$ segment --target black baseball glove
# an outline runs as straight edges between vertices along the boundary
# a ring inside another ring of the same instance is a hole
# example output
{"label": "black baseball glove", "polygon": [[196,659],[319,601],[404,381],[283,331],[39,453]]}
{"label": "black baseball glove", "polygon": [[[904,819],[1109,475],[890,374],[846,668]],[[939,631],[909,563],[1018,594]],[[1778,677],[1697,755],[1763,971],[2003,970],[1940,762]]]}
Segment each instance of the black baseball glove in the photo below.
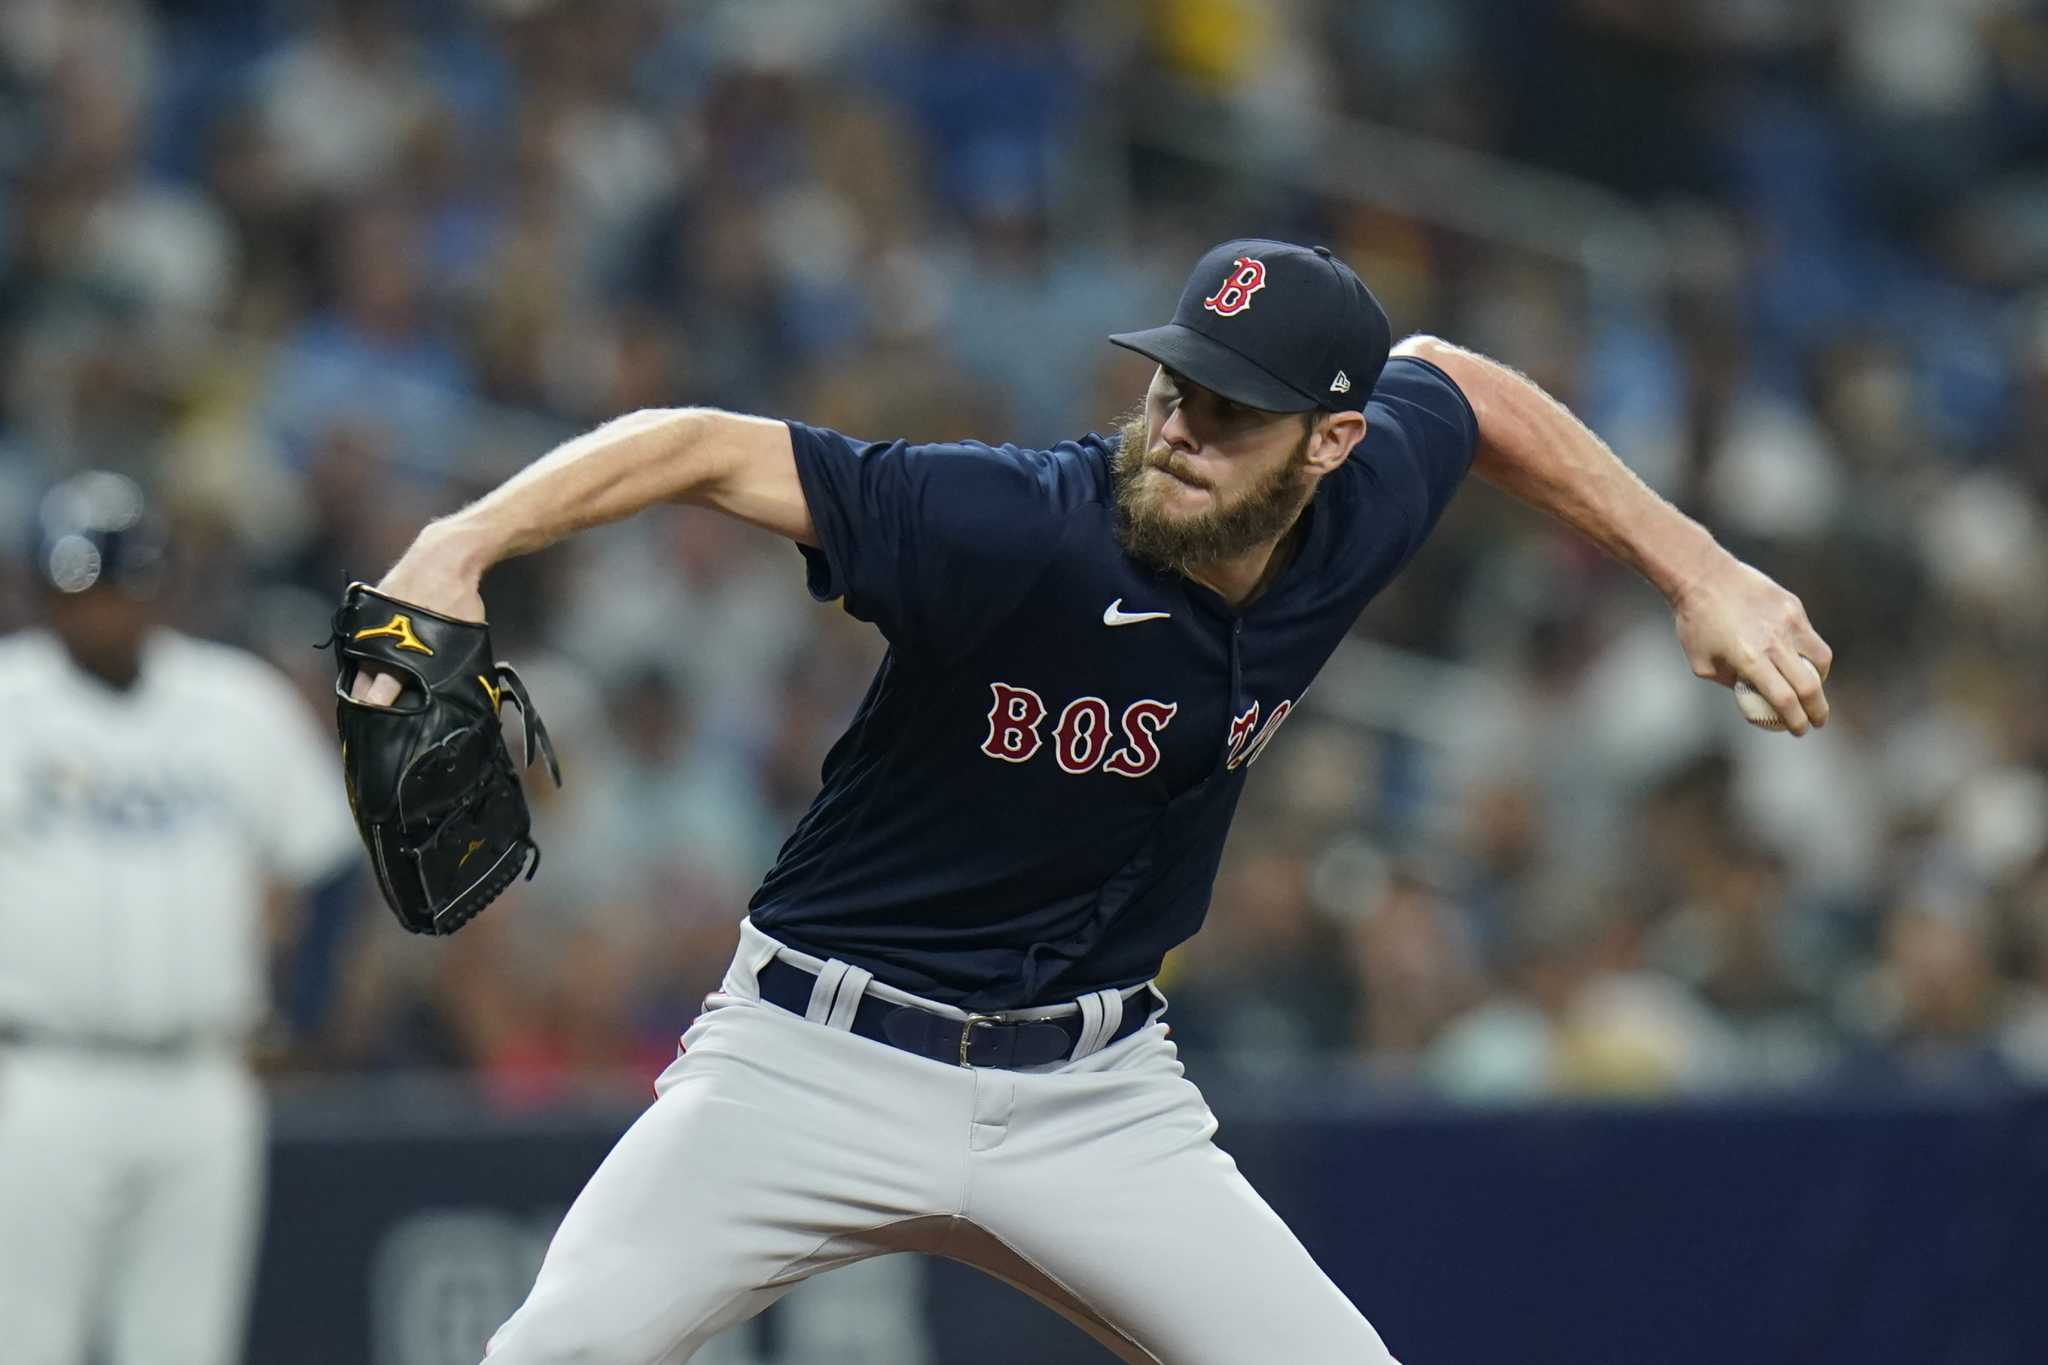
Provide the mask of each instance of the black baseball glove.
{"label": "black baseball glove", "polygon": [[[452,934],[503,892],[522,871],[530,878],[540,862],[524,793],[501,731],[500,706],[508,697],[522,709],[526,767],[539,751],[559,786],[561,779],[553,748],[521,681],[510,665],[493,660],[487,624],[455,619],[391,598],[359,582],[350,585],[334,618],[330,643],[336,650],[337,723],[347,795],[385,898],[406,930],[426,934]],[[349,693],[364,667],[389,672],[405,680],[402,694],[388,707],[358,702]]]}

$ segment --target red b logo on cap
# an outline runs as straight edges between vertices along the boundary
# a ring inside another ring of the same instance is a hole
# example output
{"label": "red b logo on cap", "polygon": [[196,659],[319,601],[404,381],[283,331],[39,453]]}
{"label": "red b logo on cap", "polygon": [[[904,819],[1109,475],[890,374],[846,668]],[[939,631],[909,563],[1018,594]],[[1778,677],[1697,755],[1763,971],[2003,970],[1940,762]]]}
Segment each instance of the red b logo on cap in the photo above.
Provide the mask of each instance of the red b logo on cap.
{"label": "red b logo on cap", "polygon": [[1250,303],[1252,295],[1264,287],[1266,282],[1266,272],[1262,261],[1246,256],[1240,256],[1234,259],[1232,270],[1223,286],[1204,300],[1204,307],[1222,316],[1233,316],[1246,310]]}

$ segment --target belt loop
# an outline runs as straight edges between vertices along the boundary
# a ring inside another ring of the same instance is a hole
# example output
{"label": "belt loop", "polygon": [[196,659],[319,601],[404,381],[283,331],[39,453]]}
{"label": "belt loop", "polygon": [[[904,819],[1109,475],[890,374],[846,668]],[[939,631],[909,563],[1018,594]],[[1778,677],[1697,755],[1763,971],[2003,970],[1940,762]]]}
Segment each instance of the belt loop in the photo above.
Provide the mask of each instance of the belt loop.
{"label": "belt loop", "polygon": [[1069,1057],[1069,1061],[1077,1061],[1091,1054],[1095,1049],[1093,1045],[1099,1033],[1103,1014],[1102,1005],[1098,994],[1081,996],[1077,1001],[1080,1011],[1081,1021],[1075,1045]]}
{"label": "belt loop", "polygon": [[845,1031],[851,1030],[857,1008],[873,976],[871,972],[857,966],[847,966],[830,1010],[825,1020],[828,1027]]}
{"label": "belt loop", "polygon": [[826,1023],[831,1015],[837,991],[844,977],[850,969],[850,964],[836,958],[826,962],[817,974],[805,1014],[806,1020],[813,1023]]}
{"label": "belt loop", "polygon": [[1124,1004],[1120,991],[1109,989],[1082,996],[1077,999],[1081,1014],[1080,1036],[1069,1059],[1076,1061],[1098,1052],[1116,1032],[1122,1021]]}
{"label": "belt loop", "polygon": [[1101,1051],[1117,1033],[1123,1021],[1124,1001],[1121,992],[1115,989],[1108,989],[1101,992],[1104,1017],[1099,1037],[1094,1051]]}

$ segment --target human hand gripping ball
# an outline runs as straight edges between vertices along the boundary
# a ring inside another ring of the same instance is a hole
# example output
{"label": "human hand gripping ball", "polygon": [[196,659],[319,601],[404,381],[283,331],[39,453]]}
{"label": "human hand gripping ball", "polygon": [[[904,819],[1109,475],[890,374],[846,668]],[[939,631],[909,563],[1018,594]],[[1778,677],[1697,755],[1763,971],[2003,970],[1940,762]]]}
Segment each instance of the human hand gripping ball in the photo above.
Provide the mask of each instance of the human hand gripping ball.
{"label": "human hand gripping ball", "polygon": [[523,872],[530,879],[540,863],[524,792],[502,734],[500,707],[509,698],[524,713],[525,767],[540,753],[558,786],[562,778],[551,742],[515,669],[494,659],[485,622],[459,619],[358,583],[350,584],[334,617],[330,643],[336,651],[337,726],[348,798],[385,898],[404,928],[419,934],[452,934],[501,894]]}
{"label": "human hand gripping ball", "polygon": [[1739,679],[1732,685],[1740,713],[1749,724],[1768,731],[1784,731],[1787,723],[1770,702],[1746,682]]}
{"label": "human hand gripping ball", "polygon": [[1675,599],[1678,634],[1695,674],[1732,688],[1744,719],[1762,729],[1786,730],[1798,737],[1826,724],[1830,711],[1823,685],[1832,665],[1833,650],[1812,626],[1799,599],[1759,571],[1726,555]]}

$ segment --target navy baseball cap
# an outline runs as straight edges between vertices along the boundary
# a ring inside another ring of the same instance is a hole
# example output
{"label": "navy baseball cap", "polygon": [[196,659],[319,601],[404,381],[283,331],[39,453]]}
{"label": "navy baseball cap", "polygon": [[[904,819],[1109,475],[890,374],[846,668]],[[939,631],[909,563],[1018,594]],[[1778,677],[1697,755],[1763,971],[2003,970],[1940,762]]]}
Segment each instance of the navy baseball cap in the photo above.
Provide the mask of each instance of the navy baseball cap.
{"label": "navy baseball cap", "polygon": [[1309,247],[1265,239],[1236,239],[1209,249],[1188,279],[1172,322],[1148,330],[1111,335],[1109,341],[1145,356],[1228,399],[1257,409],[1279,412],[1362,410],[1388,357],[1392,335],[1386,314],[1359,276],[1323,246]]}

